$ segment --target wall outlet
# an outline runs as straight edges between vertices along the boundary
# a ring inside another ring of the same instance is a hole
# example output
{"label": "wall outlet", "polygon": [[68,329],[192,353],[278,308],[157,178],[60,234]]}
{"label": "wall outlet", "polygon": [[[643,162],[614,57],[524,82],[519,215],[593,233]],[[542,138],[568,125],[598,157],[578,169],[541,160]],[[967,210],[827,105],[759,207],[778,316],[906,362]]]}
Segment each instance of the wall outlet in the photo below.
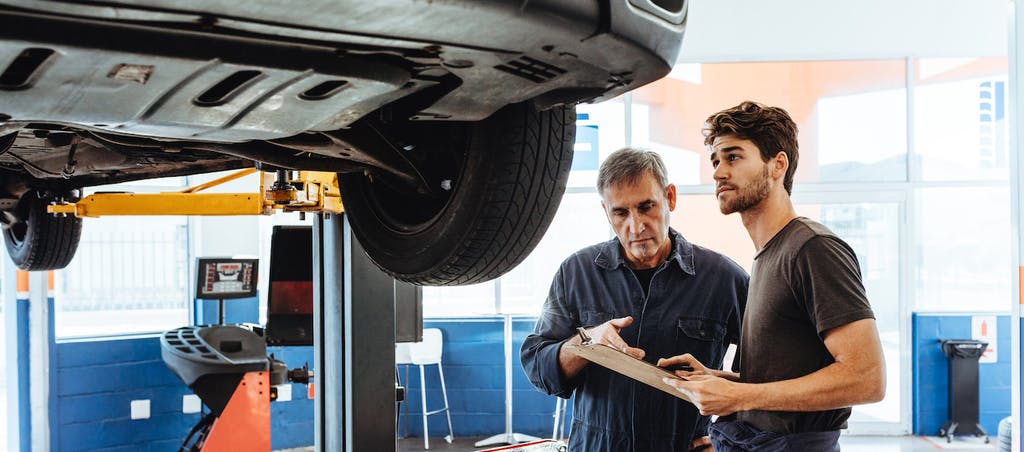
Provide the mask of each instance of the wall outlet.
{"label": "wall outlet", "polygon": [[150,406],[150,402],[149,398],[144,400],[131,400],[130,405],[131,419],[133,420],[146,419],[150,418],[151,411]]}
{"label": "wall outlet", "polygon": [[182,396],[182,413],[186,414],[201,413],[201,399],[197,395],[193,394],[187,394]]}
{"label": "wall outlet", "polygon": [[292,401],[292,383],[286,383],[279,385],[275,386],[277,389],[277,397],[276,401],[279,402]]}

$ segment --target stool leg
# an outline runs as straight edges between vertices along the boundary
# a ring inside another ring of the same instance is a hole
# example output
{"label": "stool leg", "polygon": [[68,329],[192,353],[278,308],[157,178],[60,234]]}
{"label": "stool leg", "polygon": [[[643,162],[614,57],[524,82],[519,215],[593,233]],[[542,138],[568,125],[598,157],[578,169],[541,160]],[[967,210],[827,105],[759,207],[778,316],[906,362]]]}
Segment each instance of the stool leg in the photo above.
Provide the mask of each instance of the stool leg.
{"label": "stool leg", "polygon": [[[397,405],[395,413],[395,422],[396,442],[397,438],[401,438],[399,427],[399,423],[401,416],[402,405],[406,402],[403,400],[397,402]],[[402,386],[402,381],[399,373],[398,364],[395,367],[395,374],[396,386]]]}
{"label": "stool leg", "polygon": [[553,428],[552,439],[555,440],[559,440],[559,426],[561,415],[561,399],[556,397],[556,405],[555,407]]}
{"label": "stool leg", "polygon": [[438,364],[438,370],[444,402],[444,409],[447,420],[449,435],[445,438],[448,443],[452,443],[453,439],[453,432],[448,402],[444,377],[442,367],[439,361]]}
{"label": "stool leg", "polygon": [[[409,401],[407,400],[404,404],[404,428],[405,436],[402,438],[409,436]],[[409,363],[404,365],[405,370],[406,394],[407,394],[406,398],[408,400],[409,388]]]}
{"label": "stool leg", "polygon": [[423,426],[424,448],[429,450],[427,413],[425,376],[424,365],[418,365],[419,369],[421,381],[421,394],[422,408]]}

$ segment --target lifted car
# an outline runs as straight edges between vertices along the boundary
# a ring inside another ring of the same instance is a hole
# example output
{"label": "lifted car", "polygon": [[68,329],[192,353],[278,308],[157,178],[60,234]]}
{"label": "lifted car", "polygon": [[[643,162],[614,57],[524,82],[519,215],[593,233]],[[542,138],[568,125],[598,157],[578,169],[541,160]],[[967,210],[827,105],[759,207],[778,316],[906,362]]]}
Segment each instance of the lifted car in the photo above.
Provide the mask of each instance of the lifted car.
{"label": "lifted car", "polygon": [[685,28],[685,0],[374,0],[316,0],[289,2],[198,0],[70,1],[0,0],[0,214],[9,255],[21,269],[36,270],[63,268],[73,259],[82,227],[80,218],[48,215],[45,206],[56,199],[75,199],[82,187],[257,166],[263,170],[313,170],[338,172],[346,212],[357,236],[375,263],[398,279],[425,285],[474,284],[500,276],[522,261],[541,239],[560,203],[572,160],[576,103],[606,100],[666,75],[676,58]]}

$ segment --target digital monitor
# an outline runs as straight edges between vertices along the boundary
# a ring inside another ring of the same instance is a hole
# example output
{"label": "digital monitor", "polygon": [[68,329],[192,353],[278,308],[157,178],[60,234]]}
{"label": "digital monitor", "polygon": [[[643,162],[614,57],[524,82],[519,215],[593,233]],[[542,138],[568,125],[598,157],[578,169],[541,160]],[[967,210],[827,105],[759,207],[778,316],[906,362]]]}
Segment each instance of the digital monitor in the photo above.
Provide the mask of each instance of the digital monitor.
{"label": "digital monitor", "polygon": [[254,258],[205,258],[198,258],[197,271],[196,298],[205,299],[229,299],[255,297],[257,289],[258,259]]}

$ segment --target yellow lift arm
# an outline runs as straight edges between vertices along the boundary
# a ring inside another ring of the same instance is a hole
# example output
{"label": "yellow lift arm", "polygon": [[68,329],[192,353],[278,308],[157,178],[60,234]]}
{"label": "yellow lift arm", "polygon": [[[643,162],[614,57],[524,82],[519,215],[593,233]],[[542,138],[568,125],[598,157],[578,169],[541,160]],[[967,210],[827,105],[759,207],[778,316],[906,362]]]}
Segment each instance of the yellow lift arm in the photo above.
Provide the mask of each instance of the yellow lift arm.
{"label": "yellow lift arm", "polygon": [[[266,172],[260,173],[259,193],[199,193],[204,190],[257,172],[255,168],[248,168],[181,191],[144,194],[136,193],[94,193],[75,202],[60,202],[47,207],[48,213],[73,215],[77,217],[93,217],[117,215],[269,215],[276,211],[321,212],[340,213],[344,211],[340,196],[336,172],[298,171],[297,177],[281,183],[267,183],[274,180],[274,175]],[[290,171],[278,171],[276,177],[285,177]]]}

